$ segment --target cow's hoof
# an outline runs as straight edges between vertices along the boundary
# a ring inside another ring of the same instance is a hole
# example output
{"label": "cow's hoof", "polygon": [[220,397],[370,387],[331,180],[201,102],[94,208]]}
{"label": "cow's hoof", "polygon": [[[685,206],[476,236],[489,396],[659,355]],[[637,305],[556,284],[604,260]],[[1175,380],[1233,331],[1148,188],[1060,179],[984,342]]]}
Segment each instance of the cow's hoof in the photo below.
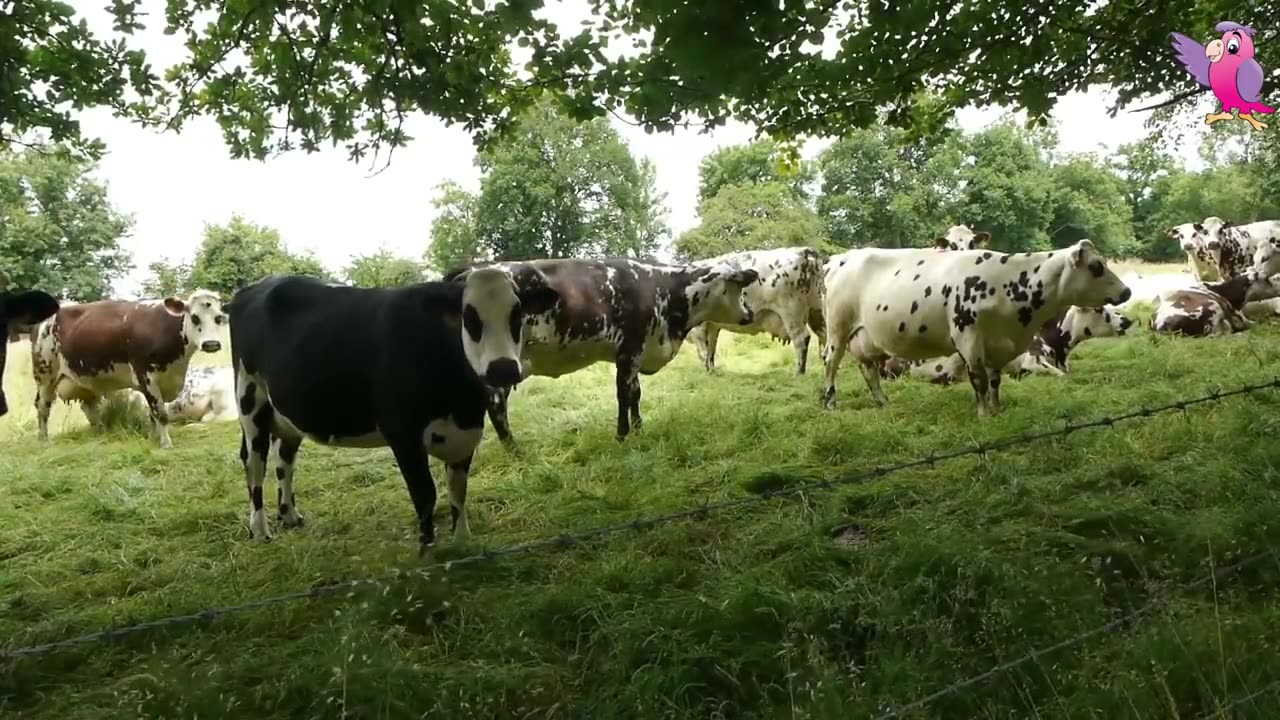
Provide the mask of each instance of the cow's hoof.
{"label": "cow's hoof", "polygon": [[289,515],[277,515],[278,522],[282,527],[292,529],[305,527],[305,518],[299,513],[294,512]]}

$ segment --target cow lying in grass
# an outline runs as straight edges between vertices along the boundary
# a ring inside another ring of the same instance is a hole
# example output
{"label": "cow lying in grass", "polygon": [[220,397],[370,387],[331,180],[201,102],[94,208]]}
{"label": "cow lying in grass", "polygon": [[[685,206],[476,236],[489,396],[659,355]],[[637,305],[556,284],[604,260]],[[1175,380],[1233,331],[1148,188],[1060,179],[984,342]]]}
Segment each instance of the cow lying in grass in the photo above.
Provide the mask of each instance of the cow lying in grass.
{"label": "cow lying in grass", "polygon": [[[1089,308],[1072,306],[1061,320],[1050,318],[1041,328],[1026,351],[1004,366],[1003,373],[1015,379],[1031,374],[1063,375],[1069,370],[1067,360],[1071,351],[1087,340],[1094,338],[1124,336],[1134,322],[1114,308]],[[881,376],[886,379],[895,379],[905,374],[937,384],[947,385],[967,377],[964,362],[958,353],[949,357],[910,361],[893,356],[884,365]]]}
{"label": "cow lying in grass", "polygon": [[979,417],[1000,412],[999,390],[1004,366],[1026,350],[1044,321],[1065,312],[1071,305],[1094,306],[1124,303],[1132,294],[1087,239],[1066,248],[1049,252],[1010,255],[983,250],[959,251],[858,249],[845,254],[846,264],[829,270],[825,280],[825,318],[827,326],[825,406],[835,407],[835,377],[845,351],[852,350],[876,404],[888,402],[880,386],[881,367],[891,354],[914,361],[960,353],[975,392]]}
{"label": "cow lying in grass", "polygon": [[1246,302],[1276,297],[1280,291],[1274,283],[1260,277],[1256,271],[1248,270],[1243,274],[1222,282],[1202,285],[1198,284],[1163,291],[1156,298],[1149,324],[1150,329],[1155,332],[1197,337],[1245,331],[1250,323],[1244,313]]}

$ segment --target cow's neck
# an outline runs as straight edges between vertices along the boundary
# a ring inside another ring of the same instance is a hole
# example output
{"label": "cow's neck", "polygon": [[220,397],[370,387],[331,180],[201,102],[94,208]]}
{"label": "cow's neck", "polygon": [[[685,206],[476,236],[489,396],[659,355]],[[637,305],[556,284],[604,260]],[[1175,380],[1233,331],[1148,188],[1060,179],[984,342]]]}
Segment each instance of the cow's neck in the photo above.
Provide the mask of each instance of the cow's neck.
{"label": "cow's neck", "polygon": [[1248,290],[1251,280],[1247,275],[1240,275],[1218,283],[1205,285],[1206,289],[1220,296],[1234,309],[1241,310],[1245,304]]}

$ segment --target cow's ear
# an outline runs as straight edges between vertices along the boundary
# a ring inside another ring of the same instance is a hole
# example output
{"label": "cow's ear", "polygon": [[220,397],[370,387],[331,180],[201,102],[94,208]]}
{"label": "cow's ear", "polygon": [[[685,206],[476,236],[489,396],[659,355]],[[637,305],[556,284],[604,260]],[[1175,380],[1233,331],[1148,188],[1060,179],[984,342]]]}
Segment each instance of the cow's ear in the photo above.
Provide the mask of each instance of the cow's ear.
{"label": "cow's ear", "polygon": [[553,288],[546,286],[537,286],[517,291],[523,312],[527,315],[541,314],[549,311],[555,306],[559,299],[559,293]]}
{"label": "cow's ear", "polygon": [[1072,253],[1071,258],[1072,266],[1075,267],[1083,266],[1091,254],[1093,253],[1094,247],[1091,241],[1087,239],[1082,239],[1076,244],[1076,248]]}
{"label": "cow's ear", "polygon": [[4,305],[9,322],[22,325],[31,325],[41,322],[54,314],[60,308],[57,300],[45,292],[34,290],[10,294],[6,299]]}
{"label": "cow's ear", "polygon": [[974,247],[985,247],[990,240],[991,236],[990,233],[983,231],[984,232],[979,232],[974,235]]}
{"label": "cow's ear", "polygon": [[186,303],[181,299],[174,297],[166,297],[163,302],[164,307],[171,315],[178,316],[182,316],[187,309]]}
{"label": "cow's ear", "polygon": [[949,246],[946,238],[942,237],[938,237],[934,239],[934,247],[938,250],[947,250]]}
{"label": "cow's ear", "polygon": [[744,287],[748,286],[757,280],[759,276],[758,271],[751,269],[739,269],[728,273],[725,277],[725,281]]}

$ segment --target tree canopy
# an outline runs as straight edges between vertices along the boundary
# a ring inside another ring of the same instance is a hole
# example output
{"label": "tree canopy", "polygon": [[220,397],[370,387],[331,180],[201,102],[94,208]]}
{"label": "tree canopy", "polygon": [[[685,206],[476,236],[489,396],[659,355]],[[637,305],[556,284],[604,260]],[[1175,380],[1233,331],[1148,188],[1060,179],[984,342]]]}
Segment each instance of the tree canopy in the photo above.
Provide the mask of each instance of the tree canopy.
{"label": "tree canopy", "polygon": [[441,243],[427,254],[440,271],[452,266],[439,263],[459,260],[589,256],[647,256],[667,232],[661,195],[655,189],[655,171],[648,161],[637,162],[615,130],[603,118],[580,123],[560,113],[552,103],[541,103],[526,112],[511,136],[481,152],[476,160],[483,173],[479,195],[473,197],[454,184],[444,185],[436,202],[440,213],[432,227],[432,244]]}
{"label": "tree canopy", "polygon": [[414,260],[398,256],[386,250],[381,250],[376,253],[354,257],[344,272],[345,278],[350,284],[361,287],[376,288],[401,287],[419,283],[425,279],[422,266]]}
{"label": "tree canopy", "polygon": [[807,204],[795,196],[793,186],[781,182],[728,185],[699,205],[700,224],[680,236],[675,243],[676,255],[685,260],[697,260],[732,252],[799,246],[810,246],[829,252],[836,249],[829,241],[818,217]]}
{"label": "tree canopy", "polygon": [[63,149],[47,152],[31,150],[20,153],[0,152],[0,262],[15,287],[39,288],[65,300],[90,301],[110,296],[113,282],[132,269],[130,254],[120,247],[120,242],[133,228],[132,218],[111,206],[105,185],[93,179],[94,163]]}
{"label": "tree canopy", "polygon": [[291,253],[284,245],[277,230],[249,222],[239,215],[234,215],[226,225],[205,224],[202,242],[191,265],[175,265],[166,260],[155,261],[149,265],[150,275],[143,283],[143,294],[154,297],[183,294],[198,288],[213,290],[227,300],[239,289],[272,274],[299,274],[325,279],[334,279],[317,258],[307,253]]}
{"label": "tree canopy", "polygon": [[815,180],[815,168],[808,162],[793,162],[781,151],[778,143],[769,139],[764,139],[742,145],[733,145],[720,148],[704,157],[699,166],[699,202],[705,201],[715,195],[725,186],[758,183],[784,183],[797,199],[803,200],[809,198],[809,185]]}
{"label": "tree canopy", "polygon": [[[552,94],[576,120],[625,111],[648,129],[661,131],[694,121],[713,127],[735,117],[776,138],[812,134],[836,136],[882,121],[920,131],[935,129],[951,110],[967,105],[1014,105],[1044,119],[1059,95],[1099,84],[1117,88],[1120,105],[1150,94],[1204,90],[1174,61],[1167,34],[1172,27],[1203,40],[1223,18],[1259,26],[1280,14],[1280,0],[1113,0],[1105,4],[1080,0],[1012,6],[997,0],[919,0],[901,3],[841,0],[728,3],[674,3],[656,0],[589,0],[582,25],[558,27],[547,20],[543,0],[450,0],[267,4],[238,0],[170,0],[165,4],[164,29],[183,39],[187,55],[160,78],[127,36],[142,27],[139,1],[112,0],[118,38],[104,42],[76,22],[71,7],[56,0],[13,2],[0,25],[0,53],[15,59],[0,88],[0,133],[45,127],[68,138],[77,130],[65,108],[101,104],[147,122],[179,127],[190,116],[211,116],[218,121],[234,156],[265,157],[273,152],[342,144],[353,158],[405,144],[404,117],[418,110],[463,126],[483,143],[506,129],[543,94]],[[1266,69],[1280,66],[1280,43],[1258,43],[1259,60]],[[942,103],[926,113],[920,90],[936,91]]]}

